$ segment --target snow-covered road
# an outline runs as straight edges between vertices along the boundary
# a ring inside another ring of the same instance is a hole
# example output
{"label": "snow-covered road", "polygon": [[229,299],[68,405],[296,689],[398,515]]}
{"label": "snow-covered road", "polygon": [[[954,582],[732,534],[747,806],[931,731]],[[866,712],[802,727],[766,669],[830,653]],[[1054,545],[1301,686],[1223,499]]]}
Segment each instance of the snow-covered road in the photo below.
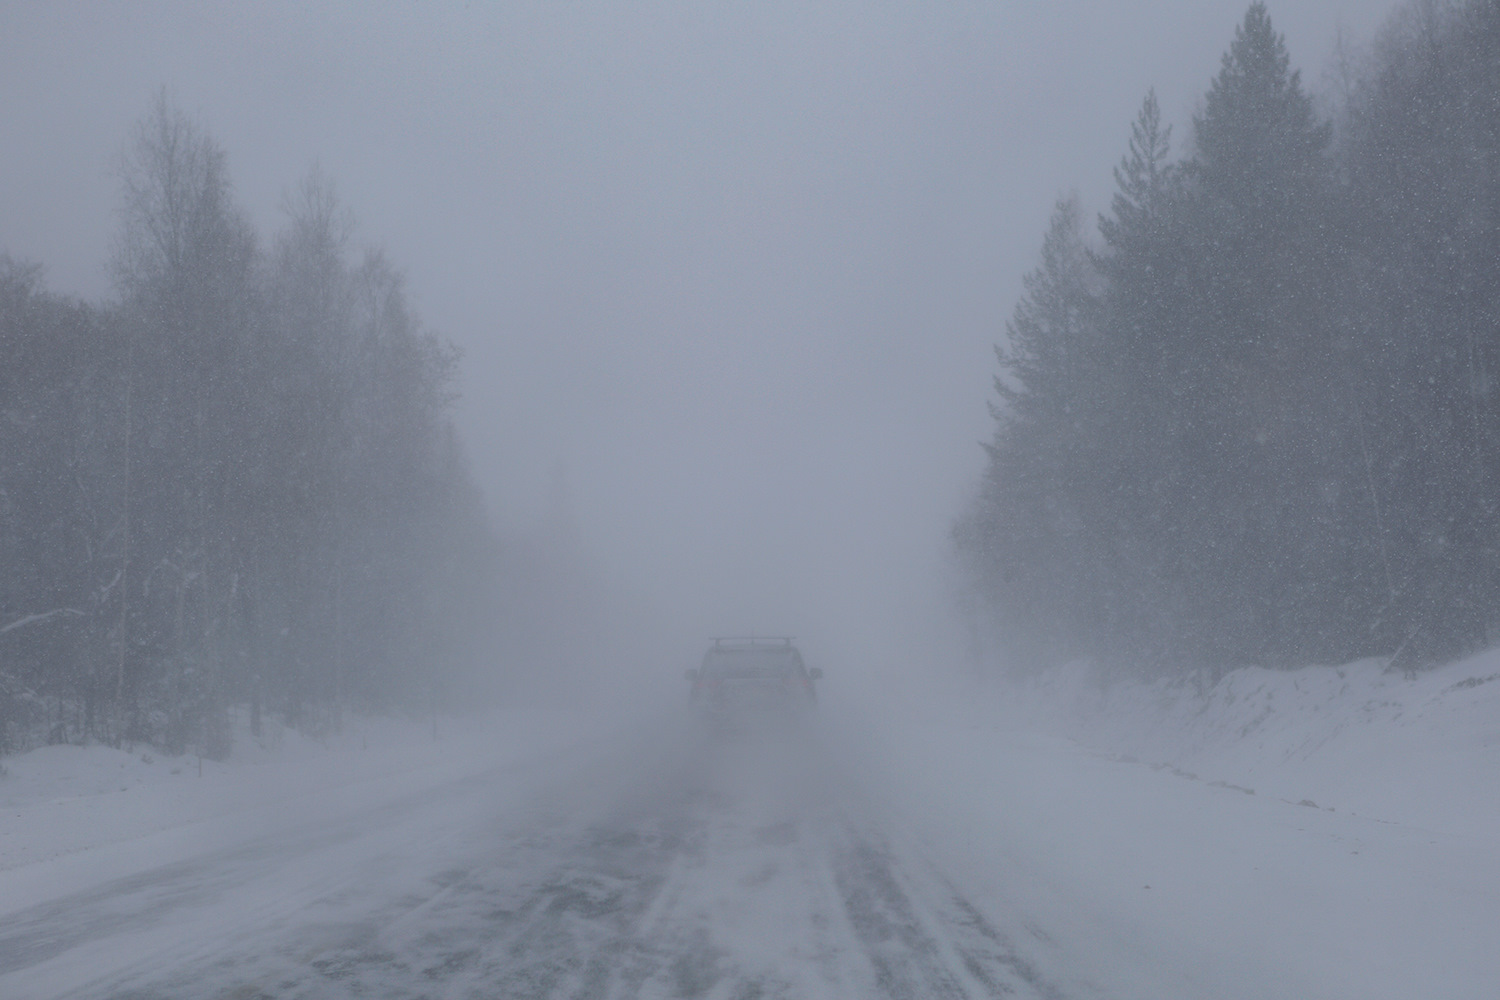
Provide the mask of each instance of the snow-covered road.
{"label": "snow-covered road", "polygon": [[14,910],[0,917],[0,994],[9,997],[961,997],[1057,995],[950,877],[896,845],[816,732],[708,737],[687,725],[659,725],[417,790],[390,801],[322,815]]}
{"label": "snow-covered road", "polygon": [[[1400,812],[1402,797],[1292,761],[1248,779],[1112,754],[953,706],[923,708],[837,705],[816,728],[709,738],[684,717],[658,714],[641,722],[519,719],[435,741],[423,732],[385,751],[334,748],[196,778],[177,765],[138,786],[100,780],[90,794],[45,801],[41,789],[66,785],[59,771],[27,799],[28,759],[16,759],[0,791],[0,996],[8,1000],[63,998],[345,998],[703,997],[707,998],[1064,997],[1074,1000],[1489,998],[1500,973],[1500,873],[1490,810],[1466,807],[1462,791],[1489,787],[1468,774],[1436,809],[1430,787],[1418,812]],[[186,789],[213,808],[157,830],[143,825]],[[57,748],[128,774],[144,758],[102,748]],[[1433,680],[1467,699],[1453,711],[1478,713],[1492,688]],[[1340,721],[1336,740],[1371,746],[1376,730]],[[67,850],[49,857],[36,833],[52,821]],[[1430,776],[1456,771],[1456,757],[1431,757]],[[1296,791],[1316,784],[1317,805]]]}

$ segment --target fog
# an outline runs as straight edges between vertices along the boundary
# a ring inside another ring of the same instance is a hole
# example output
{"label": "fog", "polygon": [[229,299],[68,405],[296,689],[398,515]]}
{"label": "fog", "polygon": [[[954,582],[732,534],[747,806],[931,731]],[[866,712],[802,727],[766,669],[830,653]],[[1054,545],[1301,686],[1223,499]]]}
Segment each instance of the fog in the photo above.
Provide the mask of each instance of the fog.
{"label": "fog", "polygon": [[1500,979],[1499,923],[1500,637],[1500,271],[1500,3],[1490,0],[1124,1],[512,3],[4,4],[0,13],[0,574],[0,997],[228,997],[1196,998],[1489,996]]}
{"label": "fog", "polygon": [[[14,98],[0,122],[0,250],[44,264],[50,289],[102,299],[118,189],[114,165],[128,132],[160,86],[225,146],[238,197],[262,233],[278,229],[284,192],[316,161],[358,217],[360,239],[383,245],[405,271],[418,313],[464,350],[458,418],[472,465],[501,532],[528,532],[568,504],[585,560],[655,636],[674,676],[710,633],[796,633],[813,658],[844,670],[957,655],[945,638],[947,531],[981,471],[996,344],[1057,196],[1077,190],[1089,211],[1104,209],[1135,108],[1153,86],[1180,139],[1243,9],[1241,2],[1147,3],[757,4],[243,5],[9,5],[0,37],[0,83]],[[1325,1],[1272,10],[1297,65],[1317,90],[1339,34],[1367,40],[1391,4]]]}

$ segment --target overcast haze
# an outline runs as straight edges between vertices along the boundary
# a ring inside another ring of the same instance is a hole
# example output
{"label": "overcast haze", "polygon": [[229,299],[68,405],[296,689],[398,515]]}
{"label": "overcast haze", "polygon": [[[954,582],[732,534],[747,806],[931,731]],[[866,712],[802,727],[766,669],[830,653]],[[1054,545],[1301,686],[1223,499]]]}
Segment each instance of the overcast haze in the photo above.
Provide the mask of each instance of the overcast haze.
{"label": "overcast haze", "polygon": [[[12,97],[0,122],[0,251],[45,264],[51,289],[102,298],[118,193],[110,164],[161,85],[226,147],[239,198],[263,235],[278,229],[280,194],[317,161],[358,217],[360,239],[382,245],[405,270],[423,320],[465,350],[460,428],[502,531],[536,521],[564,482],[587,548],[610,579],[647,597],[692,647],[713,630],[793,631],[845,659],[903,644],[935,609],[946,529],[980,470],[996,342],[1058,195],[1076,189],[1091,212],[1106,207],[1111,175],[1144,92],[1155,86],[1178,144],[1246,5],[1242,0],[1144,3],[808,4],[199,5],[7,4],[0,33],[0,84]],[[1321,90],[1338,28],[1366,41],[1391,4],[1321,1],[1271,4],[1271,13],[1312,90]]]}

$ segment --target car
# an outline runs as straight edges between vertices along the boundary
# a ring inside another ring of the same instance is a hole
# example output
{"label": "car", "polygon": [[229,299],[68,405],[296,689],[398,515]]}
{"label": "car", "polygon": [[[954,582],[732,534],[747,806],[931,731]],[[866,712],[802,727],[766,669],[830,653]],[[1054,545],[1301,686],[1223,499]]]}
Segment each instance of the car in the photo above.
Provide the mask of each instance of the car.
{"label": "car", "polygon": [[701,666],[686,671],[690,686],[690,701],[694,708],[709,718],[724,720],[744,720],[752,718],[785,718],[811,709],[816,703],[815,683],[823,676],[819,668],[808,669],[791,637],[717,637],[704,655]]}

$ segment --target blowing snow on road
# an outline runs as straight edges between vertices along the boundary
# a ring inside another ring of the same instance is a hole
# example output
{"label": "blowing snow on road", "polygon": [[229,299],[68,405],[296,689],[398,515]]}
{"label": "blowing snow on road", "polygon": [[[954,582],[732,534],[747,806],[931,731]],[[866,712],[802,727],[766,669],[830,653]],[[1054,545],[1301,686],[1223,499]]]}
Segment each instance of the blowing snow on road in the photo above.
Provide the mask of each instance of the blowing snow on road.
{"label": "blowing snow on road", "polygon": [[[1474,785],[1461,774],[1493,756],[1473,735],[1492,709],[1484,658],[1412,685],[1367,672],[1358,692],[1393,708],[1393,725],[1340,713],[1327,693],[1291,700],[1322,678],[1296,675],[1281,689],[1229,684],[1217,702],[1181,710],[1232,735],[1191,756],[1160,741],[1174,729],[1158,720],[1156,749],[1204,772],[1114,753],[967,708],[831,709],[814,725],[718,733],[685,714],[603,723],[598,716],[492,717],[434,739],[425,727],[384,730],[380,752],[353,738],[332,747],[286,745],[260,762],[194,776],[158,772],[130,787],[6,807],[64,842],[82,815],[121,834],[47,856],[47,844],[12,843],[0,883],[0,996],[31,1000],[221,998],[859,998],[996,997],[1193,999],[1481,997],[1500,970],[1488,935],[1500,919],[1500,885],[1488,860],[1491,811],[1464,803]],[[1411,810],[1412,791],[1366,781],[1386,768],[1378,746],[1424,747],[1460,775]],[[149,832],[130,826],[143,802],[158,811],[176,781],[208,805],[180,808],[178,824]],[[84,757],[120,768],[126,755],[100,747],[78,752]],[[226,814],[214,788],[235,788],[240,810]],[[1324,764],[1271,767],[1283,754]],[[1281,690],[1281,714],[1255,708]],[[244,788],[281,789],[258,802]],[[1247,727],[1249,712],[1273,721]]]}
{"label": "blowing snow on road", "polygon": [[681,721],[582,743],[517,764],[452,778],[377,803],[356,795],[346,809],[28,905],[0,916],[0,990],[7,996],[48,997],[961,997],[1058,995],[949,876],[896,838],[816,731],[713,735]]}

